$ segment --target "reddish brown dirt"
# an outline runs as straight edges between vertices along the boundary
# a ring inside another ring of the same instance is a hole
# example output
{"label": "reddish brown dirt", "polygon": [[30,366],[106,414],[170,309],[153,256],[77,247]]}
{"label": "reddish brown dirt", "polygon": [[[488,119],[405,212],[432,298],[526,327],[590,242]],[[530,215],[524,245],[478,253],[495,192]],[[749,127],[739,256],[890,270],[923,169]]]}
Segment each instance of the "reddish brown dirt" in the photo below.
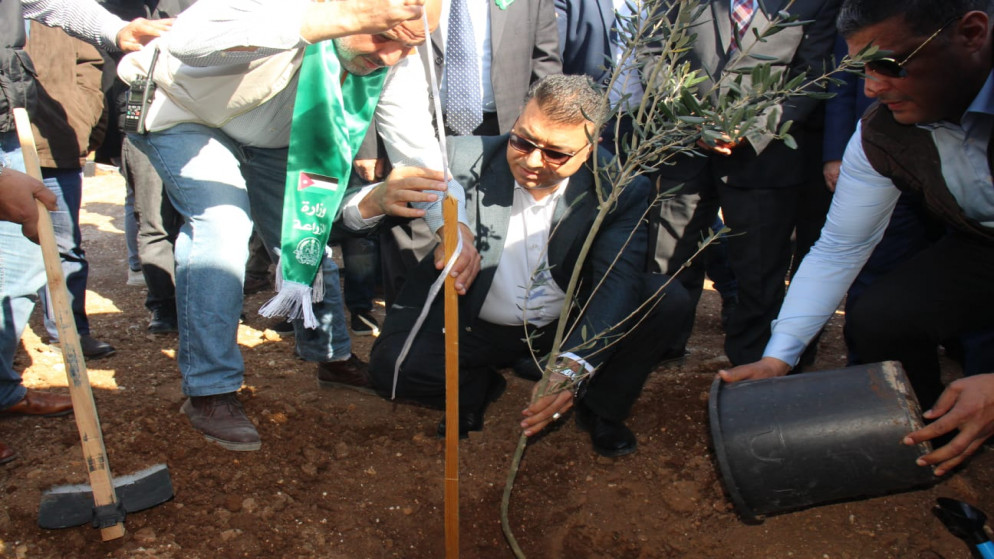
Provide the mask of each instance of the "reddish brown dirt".
{"label": "reddish brown dirt", "polygon": [[[414,558],[443,556],[443,445],[433,436],[440,412],[402,405],[345,390],[319,390],[312,365],[294,358],[292,342],[275,338],[255,312],[265,294],[247,299],[248,322],[238,335],[248,367],[242,397],[264,440],[261,452],[227,452],[196,433],[178,411],[183,400],[175,359],[177,337],[148,335],[142,289],[126,286],[121,179],[114,174],[86,180],[84,236],[92,267],[88,305],[94,334],[118,347],[117,355],[88,364],[112,470],[119,476],[159,463],[167,463],[175,489],[175,500],[127,518],[125,538],[105,543],[89,526],[50,532],[36,527],[40,493],[53,486],[86,482],[77,430],[71,418],[3,420],[0,438],[19,452],[17,460],[0,468],[0,557],[61,558],[83,557],[232,558],[239,557]],[[707,422],[707,393],[715,371],[724,365],[716,293],[709,291],[701,302],[691,356],[682,364],[659,369],[650,379],[629,423],[640,441],[637,454],[615,460],[598,457],[571,420],[529,446],[511,502],[511,518],[517,538],[528,557],[616,557],[968,558],[966,546],[948,534],[929,511],[937,496],[965,499],[994,514],[994,459],[989,451],[976,457],[965,468],[933,488],[869,500],[830,505],[768,518],[762,525],[743,524],[732,509],[715,468]],[[512,557],[499,526],[500,498],[518,433],[517,421],[532,384],[509,375],[509,391],[488,411],[486,427],[460,447],[461,556],[472,558]],[[26,334],[17,362],[28,386],[67,391],[61,355],[40,342],[37,316]],[[817,368],[839,367],[844,354],[836,317],[824,339]],[[367,358],[370,338],[356,339],[356,353]]]}

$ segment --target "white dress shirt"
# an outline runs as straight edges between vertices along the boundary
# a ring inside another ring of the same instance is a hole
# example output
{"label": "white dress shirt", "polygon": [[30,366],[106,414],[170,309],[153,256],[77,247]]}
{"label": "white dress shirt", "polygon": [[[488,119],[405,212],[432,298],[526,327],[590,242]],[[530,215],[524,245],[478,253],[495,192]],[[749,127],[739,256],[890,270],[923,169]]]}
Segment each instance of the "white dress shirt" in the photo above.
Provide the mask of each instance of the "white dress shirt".
{"label": "white dress shirt", "polygon": [[551,194],[537,201],[528,190],[515,183],[512,206],[507,233],[500,259],[490,288],[480,311],[480,318],[490,323],[502,325],[521,325],[526,322],[539,327],[547,325],[558,318],[566,295],[553,279],[547,263],[547,249],[555,208],[566,187],[568,178]]}

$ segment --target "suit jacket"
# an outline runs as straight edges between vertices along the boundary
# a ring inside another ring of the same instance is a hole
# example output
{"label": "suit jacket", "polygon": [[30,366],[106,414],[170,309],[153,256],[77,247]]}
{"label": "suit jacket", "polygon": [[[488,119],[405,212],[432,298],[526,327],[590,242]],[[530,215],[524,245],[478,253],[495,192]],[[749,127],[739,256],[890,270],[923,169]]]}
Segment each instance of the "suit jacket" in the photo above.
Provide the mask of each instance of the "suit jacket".
{"label": "suit jacket", "polygon": [[101,88],[103,59],[96,47],[70,36],[61,29],[49,27],[37,22],[31,22],[30,33],[25,49],[31,57],[37,72],[38,94],[36,109],[31,113],[32,125],[37,142],[39,162],[43,168],[80,169],[85,163],[86,155],[102,141],[106,122],[104,118],[104,94]]}
{"label": "suit jacket", "polygon": [[[790,4],[790,0],[759,0],[757,11],[743,41],[742,50],[771,58],[772,71],[784,70],[790,75],[805,73],[815,76],[828,69],[835,37],[835,18],[841,4],[840,0],[794,0],[788,12],[807,24],[789,27],[757,43],[751,29],[762,30]],[[801,154],[779,141],[770,141],[770,137],[751,135],[749,139],[751,146],[742,146],[729,157],[715,156],[708,158],[683,158],[676,166],[663,168],[661,173],[670,178],[688,178],[695,175],[710,159],[718,168],[719,176],[727,176],[729,185],[741,187],[764,187],[792,186],[802,183],[806,175]],[[723,76],[735,70],[755,65],[757,61],[746,56],[730,58],[728,51],[733,32],[730,16],[730,0],[711,0],[695,22],[696,38],[686,59],[695,68],[702,70],[709,78],[698,86],[700,92],[707,92]],[[779,106],[780,122],[793,121],[791,132],[801,144],[807,132],[808,119],[820,101],[809,97],[798,96],[789,98]],[[818,135],[822,134],[818,122]]]}
{"label": "suit jacket", "polygon": [[615,22],[615,12],[612,0],[555,0],[555,4],[563,70],[563,74],[587,74],[600,84],[610,75],[607,70],[611,65],[612,55],[611,30]]}
{"label": "suit jacket", "polygon": [[[825,126],[822,158],[823,162],[841,160],[846,147],[856,128],[856,123],[874,101],[864,94],[864,79],[855,74],[846,72],[838,76],[842,83],[828,85],[828,90],[835,96],[825,101]],[[834,55],[836,60],[841,60],[847,53],[847,45],[840,35],[836,40]]]}
{"label": "suit jacket", "polygon": [[[626,187],[617,204],[604,220],[584,263],[580,299],[589,303],[581,319],[584,328],[577,327],[563,345],[563,350],[571,350],[595,367],[610,355],[611,350],[596,352],[606,341],[575,350],[583,344],[584,330],[592,336],[622,322],[639,304],[647,248],[647,231],[643,218],[647,208],[649,181],[640,176]],[[514,180],[506,159],[507,139],[506,135],[498,137],[452,137],[448,144],[451,172],[466,188],[469,219],[474,230],[476,247],[481,254],[481,271],[460,303],[461,323],[470,326],[477,318],[492,283],[505,242],[513,197]],[[555,210],[548,250],[548,260],[554,281],[565,291],[575,263],[598,209],[594,178],[588,163],[572,176]],[[438,276],[431,256],[423,260],[404,286],[398,298],[397,305],[421,307],[431,282]],[[593,288],[602,277],[604,283],[593,293]],[[602,181],[602,188],[611,188],[608,181]]]}
{"label": "suit jacket", "polygon": [[[500,131],[505,134],[510,130],[524,105],[523,101],[531,84],[544,76],[563,72],[559,53],[556,15],[552,0],[515,0],[502,11],[493,0],[488,3],[491,26],[491,79],[494,92]],[[433,61],[436,80],[441,80],[445,59],[441,30],[437,29],[432,35],[431,54],[426,44],[419,47],[418,52],[425,64],[425,82],[430,84],[429,63]],[[377,127],[375,122],[369,129],[362,145],[356,154],[356,159],[386,158],[387,154],[378,138]],[[434,100],[430,99],[428,110],[434,115]]]}
{"label": "suit jacket", "polygon": [[[523,108],[525,97],[531,84],[547,75],[561,73],[562,69],[554,5],[552,0],[516,0],[504,9],[500,9],[493,0],[488,2],[491,28],[491,68],[490,77],[494,92],[500,129],[502,133],[508,132]],[[436,79],[441,79],[445,60],[441,30],[436,30],[432,35],[432,52],[429,58],[434,62]],[[427,47],[423,46],[418,49],[425,55]]]}

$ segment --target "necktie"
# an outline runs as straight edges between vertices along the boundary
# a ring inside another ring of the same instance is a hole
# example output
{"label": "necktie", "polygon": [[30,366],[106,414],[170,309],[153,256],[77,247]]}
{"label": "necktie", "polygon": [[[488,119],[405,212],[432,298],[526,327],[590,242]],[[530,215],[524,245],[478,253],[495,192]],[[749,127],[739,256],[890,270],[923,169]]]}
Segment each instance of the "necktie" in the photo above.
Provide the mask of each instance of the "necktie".
{"label": "necktie", "polygon": [[476,50],[476,40],[467,4],[468,0],[451,0],[445,48],[446,52],[446,118],[448,127],[459,135],[470,135],[483,121],[481,80],[478,56]]}
{"label": "necktie", "polygon": [[755,12],[756,0],[731,0],[731,10],[730,14],[733,31],[732,41],[730,43],[730,52],[741,48],[741,43],[745,36],[746,32]]}

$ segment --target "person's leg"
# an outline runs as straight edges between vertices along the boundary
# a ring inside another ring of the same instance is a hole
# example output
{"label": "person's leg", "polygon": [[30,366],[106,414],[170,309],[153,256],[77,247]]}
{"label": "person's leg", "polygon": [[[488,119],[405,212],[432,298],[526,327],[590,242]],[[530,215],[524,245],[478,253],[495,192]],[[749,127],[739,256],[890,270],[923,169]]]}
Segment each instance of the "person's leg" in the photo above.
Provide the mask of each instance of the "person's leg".
{"label": "person's leg", "polygon": [[[660,178],[656,181],[657,189],[654,193],[662,195],[675,190],[658,201],[658,210],[654,209],[650,215],[650,250],[648,271],[675,276],[688,293],[692,306],[696,307],[702,293],[707,259],[704,254],[698,255],[688,268],[681,268],[697,251],[700,244],[710,233],[710,227],[715,221],[719,207],[710,165],[704,165],[700,172],[687,178]],[[681,347],[685,347],[693,328],[693,318],[686,329]]]}
{"label": "person's leg", "polygon": [[121,172],[127,182],[132,185],[135,193],[135,212],[138,224],[138,250],[147,291],[145,307],[164,322],[162,331],[175,330],[176,314],[174,246],[183,220],[164,193],[163,183],[158,173],[145,154],[134,146],[128,138],[124,140],[121,153]]}
{"label": "person's leg", "polygon": [[[114,354],[116,350],[109,343],[96,339],[90,335],[90,327],[85,308],[85,303],[88,273],[88,263],[81,244],[82,240],[79,224],[79,215],[82,193],[82,175],[80,170],[43,169],[44,184],[56,194],[59,210],[51,213],[54,231],[71,310],[80,340],[81,348],[84,356],[90,359],[104,358]],[[41,289],[40,294],[44,316],[44,324],[52,343],[59,343],[59,334],[49,299],[47,289]]]}
{"label": "person's leg", "polygon": [[272,290],[273,286],[272,275],[270,269],[273,263],[269,250],[255,229],[249,241],[249,256],[245,268],[245,280],[243,292],[247,295]]}
{"label": "person's leg", "polygon": [[345,305],[351,313],[364,312],[369,312],[372,307],[377,275],[377,265],[379,260],[378,239],[373,236],[356,237],[344,238],[341,243],[342,256],[344,267],[344,283]]}
{"label": "person's leg", "polygon": [[[930,241],[927,235],[928,225],[922,212],[921,204],[910,194],[902,194],[899,198],[882,238],[875,248],[848,290],[845,302],[845,311],[847,316],[865,290],[877,280],[927,247]],[[853,344],[847,321],[843,329],[843,334],[848,350],[848,364],[861,363],[860,357],[853,350]]]}
{"label": "person's leg", "polygon": [[[138,245],[138,222],[135,209],[135,191],[131,183],[126,183],[126,193],[124,205],[124,221],[125,239],[127,254],[127,259],[129,272],[141,272],[141,263]],[[136,285],[131,283],[131,276],[129,273],[129,285]]]}
{"label": "person's leg", "polygon": [[[472,326],[462,325],[459,339],[460,365],[460,408],[473,408],[485,405],[490,379],[481,372],[510,363],[514,357],[526,351],[521,341],[522,333],[521,327],[514,327],[509,334],[506,327],[495,327],[476,320]],[[414,340],[397,376],[396,394],[398,398],[416,401],[428,406],[440,408],[445,404],[445,351],[443,306],[439,298],[432,307],[425,321]],[[393,306],[388,312],[381,333],[372,347],[370,362],[370,373],[373,385],[377,391],[387,397],[393,393],[395,364],[422,308],[419,304]]]}
{"label": "person's leg", "polygon": [[[75,325],[80,336],[88,335],[90,331],[88,319],[85,310],[85,301],[88,272],[88,263],[81,245],[81,235],[79,225],[79,213],[81,205],[82,187],[82,176],[80,170],[66,170],[43,168],[44,185],[57,196],[58,211],[50,213],[52,220]],[[59,336],[56,325],[48,306],[47,296],[43,295],[42,300],[45,310],[45,327],[52,340],[57,341]]]}
{"label": "person's leg", "polygon": [[[38,290],[45,285],[45,271],[40,247],[23,236],[19,225],[7,222],[0,222],[0,409],[8,408],[25,397],[26,390],[22,383],[20,374],[13,369],[13,363],[21,335],[36,302]],[[16,133],[0,133],[0,158],[5,158],[11,167],[18,170],[25,169]]]}
{"label": "person's leg", "polygon": [[183,393],[189,396],[206,396],[236,392],[241,387],[244,369],[243,360],[237,344],[237,331],[242,305],[242,285],[248,242],[252,226],[239,146],[220,131],[199,125],[183,124],[162,132],[129,137],[134,146],[143,151],[158,172],[172,205],[185,219],[175,245],[176,293],[180,339],[177,361],[183,376]]}
{"label": "person's leg", "polygon": [[668,277],[662,274],[644,274],[640,300],[648,301],[657,293],[663,294],[647,307],[642,315],[631,319],[630,331],[619,341],[610,358],[605,361],[591,381],[582,402],[588,408],[599,416],[619,423],[625,420],[638,397],[648,376],[660,361],[680,343],[693,314],[693,308],[687,292],[679,282],[673,281],[663,289]]}
{"label": "person's leg", "polygon": [[753,362],[760,359],[770,336],[770,324],[778,313],[784,296],[786,275],[791,259],[791,235],[794,225],[799,190],[795,188],[739,188],[721,184],[718,188],[725,224],[731,229],[728,239],[729,259],[738,283],[738,305],[730,317],[726,329],[725,351],[730,361],[736,365]]}
{"label": "person's leg", "polygon": [[[324,298],[312,307],[320,326],[314,329],[304,327],[301,320],[295,320],[294,324],[297,352],[303,359],[321,363],[347,361],[351,356],[351,342],[347,329],[338,268],[331,256],[331,247],[327,247],[321,265],[321,272],[324,283]],[[286,150],[246,148],[245,153],[245,174],[256,230],[267,247],[273,260],[279,262],[275,251],[280,245],[282,226],[284,188],[286,177]]]}
{"label": "person's leg", "polygon": [[350,325],[355,335],[378,335],[379,324],[371,314],[375,289],[378,276],[379,249],[378,238],[373,235],[360,237],[347,237],[340,243],[344,268],[344,300],[351,317]]}
{"label": "person's leg", "polygon": [[941,341],[994,326],[994,292],[990,288],[994,279],[994,247],[955,234],[951,234],[872,283],[847,314],[850,336],[856,353],[866,363],[888,360],[900,360],[923,408],[931,407],[943,389],[936,347]]}

